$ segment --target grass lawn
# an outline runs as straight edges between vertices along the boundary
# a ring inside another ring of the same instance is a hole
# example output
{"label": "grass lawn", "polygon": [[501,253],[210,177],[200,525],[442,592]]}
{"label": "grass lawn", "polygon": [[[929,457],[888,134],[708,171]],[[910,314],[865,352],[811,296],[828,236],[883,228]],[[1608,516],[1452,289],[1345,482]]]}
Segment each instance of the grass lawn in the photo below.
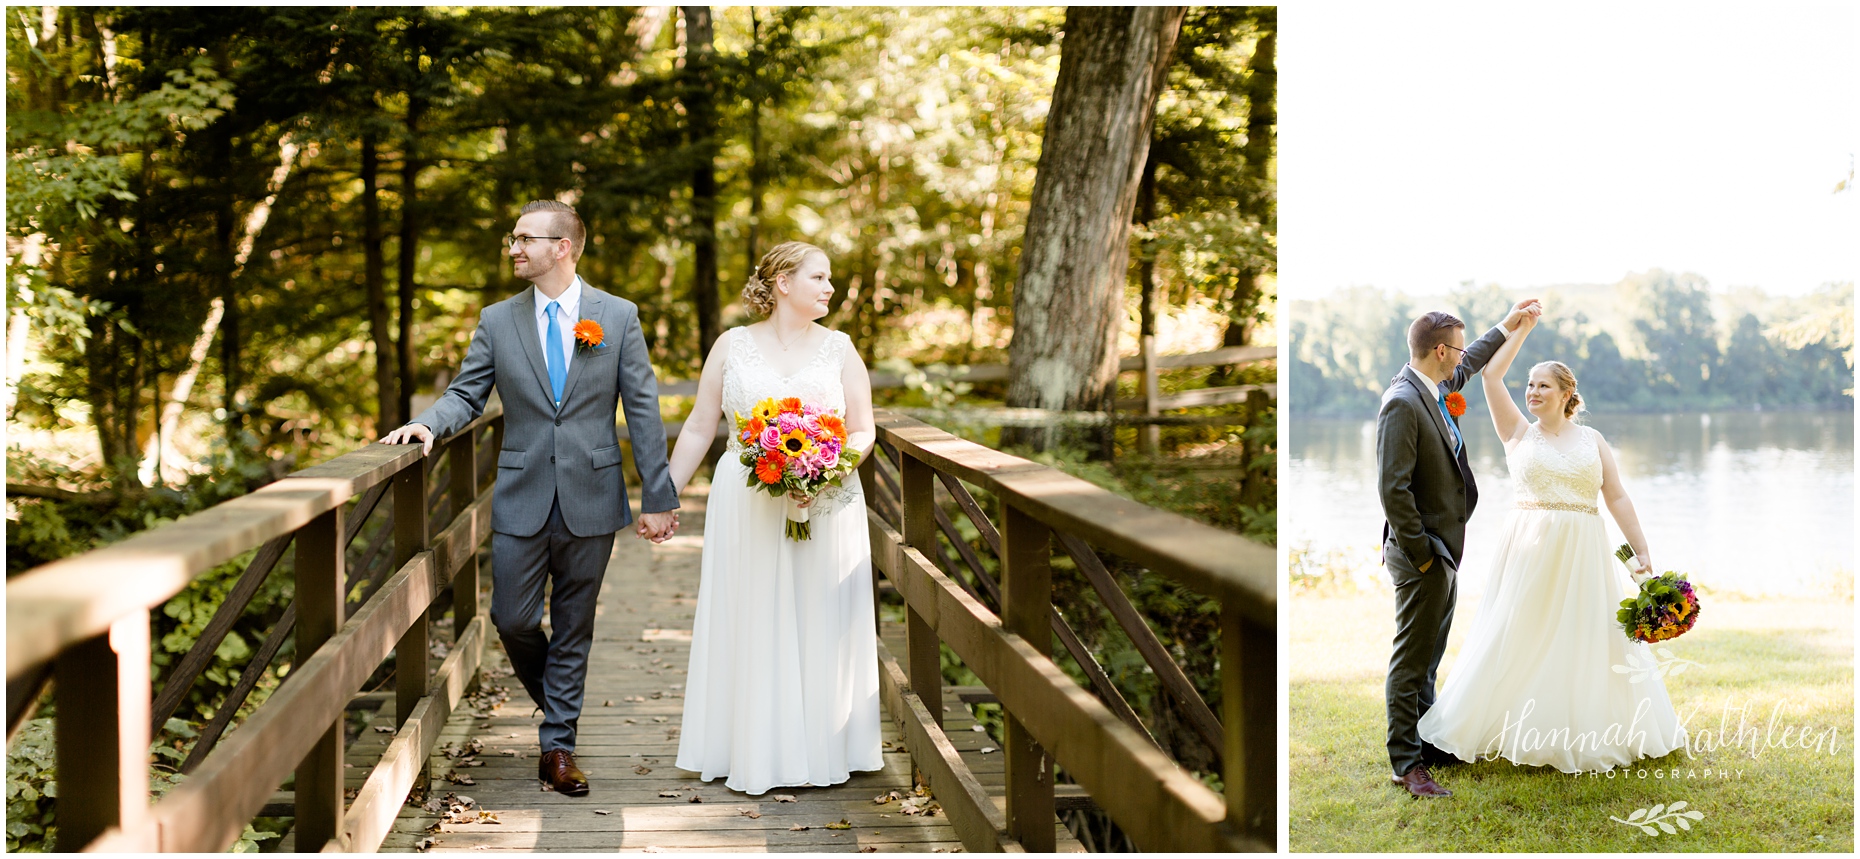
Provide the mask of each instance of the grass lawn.
{"label": "grass lawn", "polygon": [[[1677,657],[1699,663],[1665,682],[1693,746],[1614,775],[1567,775],[1548,768],[1516,766],[1502,759],[1433,770],[1452,797],[1417,801],[1389,781],[1383,684],[1393,631],[1393,596],[1383,593],[1318,596],[1294,594],[1286,604],[1290,649],[1290,848],[1297,851],[1854,851],[1853,603],[1847,600],[1740,600],[1707,596],[1699,628],[1665,645]],[[1682,801],[1704,815],[1689,830],[1651,836],[1609,818]],[[1478,604],[1463,594],[1441,680],[1449,673]],[[1796,747],[1796,737],[1805,731],[1811,748]],[[1740,717],[1748,732],[1737,746]]]}

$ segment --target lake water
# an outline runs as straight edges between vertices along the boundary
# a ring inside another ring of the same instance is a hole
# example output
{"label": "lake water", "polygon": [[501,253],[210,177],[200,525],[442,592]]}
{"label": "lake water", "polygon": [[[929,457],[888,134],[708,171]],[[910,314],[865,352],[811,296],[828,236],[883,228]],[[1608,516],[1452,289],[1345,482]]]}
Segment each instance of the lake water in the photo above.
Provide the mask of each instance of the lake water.
{"label": "lake water", "polygon": [[[1853,571],[1855,551],[1854,416],[1849,412],[1593,415],[1585,419],[1610,441],[1659,569],[1683,571],[1700,584],[1751,594],[1806,595]],[[1279,486],[1281,545],[1345,551],[1361,577],[1387,579],[1375,560],[1383,518],[1376,491],[1374,421],[1291,419]],[[1470,522],[1461,600],[1479,592],[1513,499],[1502,447],[1485,416],[1469,415],[1465,425],[1469,458],[1479,485],[1480,501]],[[1615,546],[1624,541],[1604,505],[1602,514]]]}

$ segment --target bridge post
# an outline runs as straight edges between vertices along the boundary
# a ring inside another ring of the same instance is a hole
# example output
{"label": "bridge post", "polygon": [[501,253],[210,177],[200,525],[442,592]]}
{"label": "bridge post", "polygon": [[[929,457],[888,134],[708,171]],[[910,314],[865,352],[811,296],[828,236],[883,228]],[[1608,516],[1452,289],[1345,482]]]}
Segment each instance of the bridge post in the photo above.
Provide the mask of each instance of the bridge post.
{"label": "bridge post", "polygon": [[[907,602],[906,609],[906,633],[907,669],[912,688],[940,728],[943,723],[941,660],[939,638],[932,625]],[[902,523],[904,542],[929,556],[933,552],[936,529],[933,509],[934,499],[934,469],[906,452],[900,456]]]}
{"label": "bridge post", "polygon": [[137,610],[117,621],[107,632],[71,647],[55,658],[54,684],[58,716],[54,725],[56,774],[62,790],[58,799],[58,852],[78,852],[113,826],[132,833],[144,823],[149,805],[147,795],[150,704],[150,664],[148,616]]}
{"label": "bridge post", "polygon": [[[419,461],[394,475],[393,493],[395,533],[391,569],[398,570],[418,554],[428,549],[429,527],[427,513],[425,486],[429,458]],[[427,695],[430,672],[429,659],[429,615],[423,611],[398,641],[395,648],[396,728],[401,727],[421,699]],[[423,793],[427,787],[429,773],[423,760],[420,773],[414,777],[412,791]],[[455,475],[458,460],[454,459]]]}
{"label": "bridge post", "polygon": [[[450,505],[454,512],[463,511],[477,499],[479,480],[476,445],[479,432],[473,431],[453,441],[450,446]],[[455,642],[466,634],[468,625],[479,614],[479,560],[475,546],[471,554],[453,578],[453,636]]]}
{"label": "bridge post", "polygon": [[[298,531],[296,538],[295,603],[297,610],[295,666],[301,666],[338,631],[343,624],[345,572],[343,509],[339,506],[320,515]],[[320,851],[326,843],[339,838],[344,810],[343,721],[339,715],[297,767],[295,779],[295,831],[298,851]]]}
{"label": "bridge post", "polygon": [[1226,746],[1223,776],[1229,828],[1235,834],[1255,837],[1271,844],[1276,839],[1276,693],[1275,632],[1243,616],[1233,595],[1222,595],[1221,656],[1223,712]]}
{"label": "bridge post", "polygon": [[[1006,630],[1020,637],[1041,654],[1051,657],[1052,635],[1049,618],[1052,610],[1050,529],[1044,523],[1004,500],[1001,532],[1002,592],[1002,622]],[[1028,852],[1054,852],[1056,846],[1053,760],[1013,713],[1004,708],[1006,729],[1004,738],[1008,835],[1018,840]]]}

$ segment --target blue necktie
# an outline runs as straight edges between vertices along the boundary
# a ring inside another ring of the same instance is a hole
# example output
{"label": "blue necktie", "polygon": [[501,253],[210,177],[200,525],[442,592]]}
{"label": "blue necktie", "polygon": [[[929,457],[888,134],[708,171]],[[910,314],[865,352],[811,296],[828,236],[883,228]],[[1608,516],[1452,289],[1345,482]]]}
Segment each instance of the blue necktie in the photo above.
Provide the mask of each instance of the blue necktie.
{"label": "blue necktie", "polygon": [[553,301],[545,308],[548,320],[545,348],[546,365],[555,405],[560,406],[566,379],[566,370],[562,347],[561,331],[557,319],[559,302]]}
{"label": "blue necktie", "polygon": [[1439,392],[1437,401],[1442,414],[1445,419],[1455,443],[1454,451],[1457,457],[1461,449],[1463,442],[1458,428],[1446,406],[1444,388]]}

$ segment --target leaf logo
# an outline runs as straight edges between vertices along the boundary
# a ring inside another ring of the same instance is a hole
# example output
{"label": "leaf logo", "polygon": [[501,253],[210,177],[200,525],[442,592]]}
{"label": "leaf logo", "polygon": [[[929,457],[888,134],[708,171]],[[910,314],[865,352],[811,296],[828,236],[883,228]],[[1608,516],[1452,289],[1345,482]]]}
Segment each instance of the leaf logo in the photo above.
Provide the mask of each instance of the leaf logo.
{"label": "leaf logo", "polygon": [[1637,828],[1646,836],[1657,837],[1661,831],[1671,836],[1681,830],[1690,830],[1692,822],[1702,820],[1704,814],[1697,810],[1687,810],[1688,802],[1680,801],[1668,806],[1664,804],[1636,810],[1625,820],[1611,816],[1611,821]]}

